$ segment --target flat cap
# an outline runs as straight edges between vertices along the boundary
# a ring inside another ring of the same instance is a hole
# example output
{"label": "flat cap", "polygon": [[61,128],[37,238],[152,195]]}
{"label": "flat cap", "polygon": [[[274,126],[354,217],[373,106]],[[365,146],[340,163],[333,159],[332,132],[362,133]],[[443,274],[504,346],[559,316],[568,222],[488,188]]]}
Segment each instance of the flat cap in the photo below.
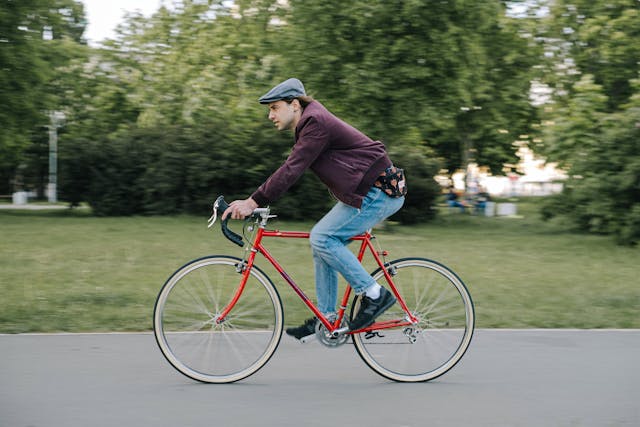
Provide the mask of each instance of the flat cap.
{"label": "flat cap", "polygon": [[295,78],[291,78],[277,85],[264,95],[258,99],[261,104],[266,104],[285,99],[291,99],[306,95],[304,87],[301,81]]}

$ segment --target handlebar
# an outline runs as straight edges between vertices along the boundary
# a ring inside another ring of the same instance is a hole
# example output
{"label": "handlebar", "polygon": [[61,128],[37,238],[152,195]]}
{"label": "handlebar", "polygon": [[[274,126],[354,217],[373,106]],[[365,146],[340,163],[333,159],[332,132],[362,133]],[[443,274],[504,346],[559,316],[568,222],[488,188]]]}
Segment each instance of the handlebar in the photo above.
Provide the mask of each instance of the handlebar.
{"label": "handlebar", "polygon": [[[228,228],[228,222],[231,216],[227,216],[225,219],[220,221],[222,233],[229,240],[235,244],[242,247],[244,244],[242,236],[234,232]],[[219,196],[215,201],[213,205],[213,212],[208,221],[208,229],[216,222],[219,210],[222,215],[230,205],[224,200],[224,196]],[[269,208],[258,208],[253,211],[252,218],[262,217],[265,220],[272,217],[269,213]]]}

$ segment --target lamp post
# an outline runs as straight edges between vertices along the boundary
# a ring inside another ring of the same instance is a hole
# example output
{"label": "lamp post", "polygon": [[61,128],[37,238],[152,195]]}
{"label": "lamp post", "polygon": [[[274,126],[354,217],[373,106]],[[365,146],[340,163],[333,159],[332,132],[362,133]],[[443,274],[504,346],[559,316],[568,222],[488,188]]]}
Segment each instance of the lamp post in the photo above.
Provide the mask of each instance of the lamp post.
{"label": "lamp post", "polygon": [[57,203],[57,129],[62,126],[65,116],[63,112],[59,111],[51,111],[49,114],[50,119],[49,130],[49,181],[47,187],[47,197],[49,203]]}
{"label": "lamp post", "polygon": [[474,192],[476,187],[475,177],[471,170],[471,164],[476,162],[476,150],[471,135],[471,118],[469,114],[482,110],[482,106],[473,106],[469,107],[465,106],[459,108],[464,114],[464,138],[462,150],[462,161],[465,173],[465,192],[467,192],[473,187]]}
{"label": "lamp post", "polygon": [[474,144],[470,136],[470,122],[471,120],[467,113],[471,113],[482,110],[482,107],[478,106],[466,107],[460,107],[460,109],[465,115],[464,143],[462,157],[462,161],[464,166],[466,170],[471,162],[475,161],[475,149]]}

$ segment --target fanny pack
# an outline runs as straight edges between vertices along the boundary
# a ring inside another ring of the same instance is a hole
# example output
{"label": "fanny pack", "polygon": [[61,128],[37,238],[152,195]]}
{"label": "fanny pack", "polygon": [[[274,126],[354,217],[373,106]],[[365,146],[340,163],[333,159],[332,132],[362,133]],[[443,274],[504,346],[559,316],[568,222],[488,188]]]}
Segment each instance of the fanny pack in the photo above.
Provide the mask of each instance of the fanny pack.
{"label": "fanny pack", "polygon": [[374,186],[381,189],[390,197],[396,198],[404,196],[407,194],[407,190],[406,181],[403,169],[398,168],[392,165],[380,174],[374,183]]}

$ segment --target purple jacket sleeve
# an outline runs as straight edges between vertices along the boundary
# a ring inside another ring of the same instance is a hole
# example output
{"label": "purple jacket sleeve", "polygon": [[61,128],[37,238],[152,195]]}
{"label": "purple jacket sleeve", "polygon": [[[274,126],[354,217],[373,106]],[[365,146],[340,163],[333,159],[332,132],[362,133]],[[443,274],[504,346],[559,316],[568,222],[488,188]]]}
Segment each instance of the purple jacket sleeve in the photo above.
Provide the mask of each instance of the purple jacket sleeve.
{"label": "purple jacket sleeve", "polygon": [[310,117],[302,126],[300,132],[296,137],[296,141],[288,158],[250,197],[262,207],[276,200],[284,194],[303,174],[329,145],[329,138],[327,133],[319,124],[314,117]]}

